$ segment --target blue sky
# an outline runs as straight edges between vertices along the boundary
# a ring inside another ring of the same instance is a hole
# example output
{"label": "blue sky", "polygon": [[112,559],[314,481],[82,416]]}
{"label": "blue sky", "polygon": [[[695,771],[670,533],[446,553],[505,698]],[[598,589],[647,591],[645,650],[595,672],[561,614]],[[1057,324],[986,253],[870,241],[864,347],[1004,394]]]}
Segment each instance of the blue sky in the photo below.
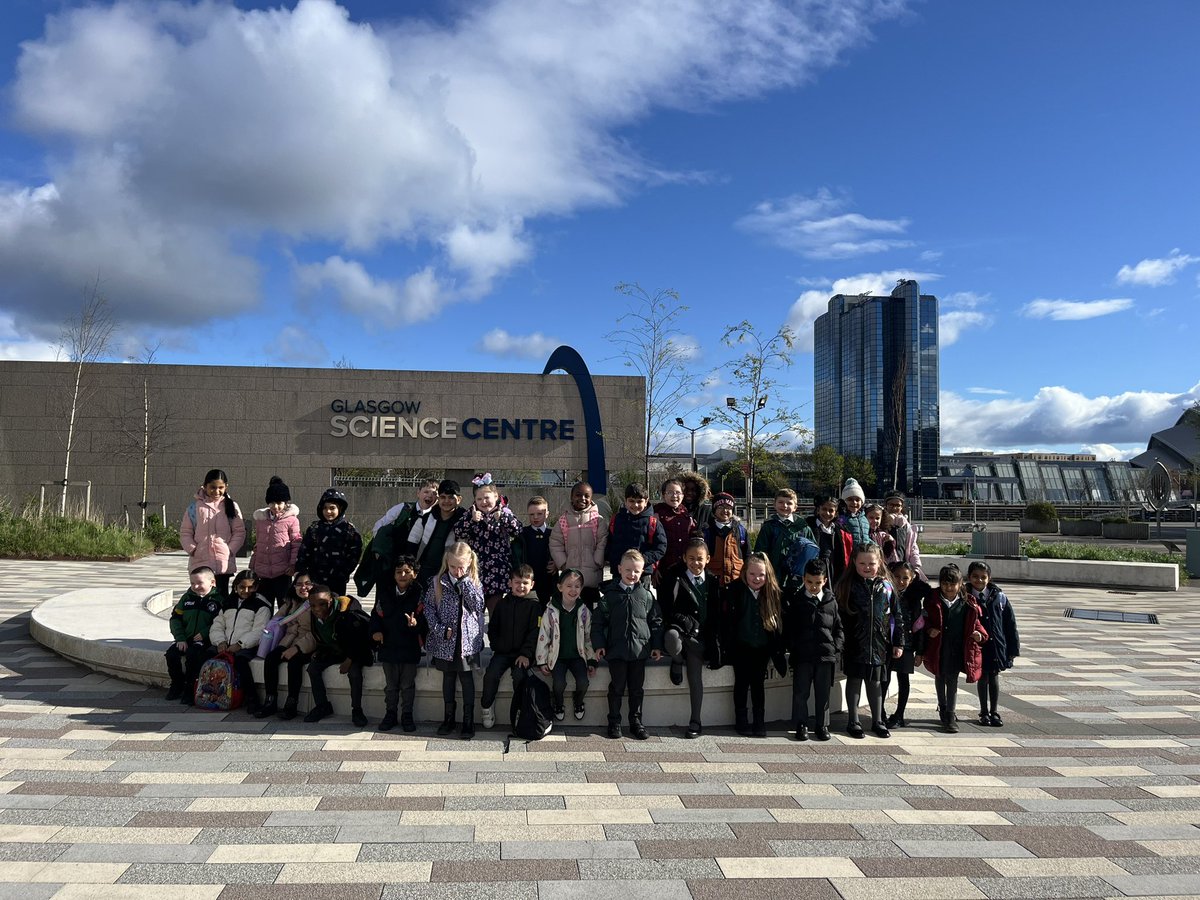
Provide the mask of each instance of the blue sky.
{"label": "blue sky", "polygon": [[[574,3],[526,0],[424,5],[322,0],[293,3],[96,3],[8,0],[0,27],[0,358],[51,358],[59,326],[97,276],[121,323],[119,355],[161,340],[161,362],[328,366],[343,356],[359,368],[538,371],[557,342],[573,344],[598,374],[624,372],[605,337],[627,305],[612,289],[621,280],[680,291],[699,371],[714,373],[697,407],[726,395],[730,353],[718,343],[723,328],[746,317],[767,333],[788,321],[800,335],[787,400],[811,404],[811,322],[834,292],[884,291],[905,275],[942,299],[942,448],[1069,449],[1128,456],[1200,396],[1196,348],[1200,289],[1200,188],[1192,173],[1200,137],[1200,6],[1192,2],[805,2]],[[710,428],[700,446],[721,441]]]}

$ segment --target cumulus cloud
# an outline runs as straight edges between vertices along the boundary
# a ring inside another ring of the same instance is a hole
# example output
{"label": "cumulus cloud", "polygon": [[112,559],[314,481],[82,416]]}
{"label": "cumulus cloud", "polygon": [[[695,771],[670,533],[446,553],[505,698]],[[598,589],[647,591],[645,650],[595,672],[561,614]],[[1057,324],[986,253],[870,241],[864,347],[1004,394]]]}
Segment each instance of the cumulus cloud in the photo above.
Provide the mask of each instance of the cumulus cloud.
{"label": "cumulus cloud", "polygon": [[980,387],[972,387],[968,389],[968,393],[979,395],[1004,396],[1008,395],[1009,391],[999,389]]}
{"label": "cumulus cloud", "polygon": [[845,211],[850,201],[823,188],[811,197],[796,195],[781,199],[759,202],[751,212],[736,221],[736,225],[745,231],[762,236],[781,247],[814,259],[832,259],[845,258],[910,246],[912,242],[902,237],[910,222],[906,219],[887,219],[869,218],[858,213]]}
{"label": "cumulus cloud", "polygon": [[[542,0],[499,0],[457,7],[448,20],[393,19],[378,28],[356,22],[332,0],[300,0],[293,7],[243,11],[228,3],[154,3],[120,0],[52,14],[41,37],[23,44],[10,92],[13,122],[48,147],[41,182],[0,184],[0,303],[38,318],[58,320],[71,306],[80,285],[100,275],[122,320],[178,325],[227,316],[255,306],[261,297],[256,249],[276,245],[299,260],[301,278],[335,290],[349,311],[416,322],[454,299],[477,299],[535,251],[526,231],[529,220],[620,201],[634,190],[676,177],[629,146],[621,131],[659,108],[697,109],[803,83],[869,37],[871,26],[900,7],[896,0],[817,0],[799,7],[782,1],[653,3],[637,0],[588,5]],[[397,243],[422,255],[407,280],[389,283],[366,271],[358,254]]]}
{"label": "cumulus cloud", "polygon": [[877,273],[864,273],[836,279],[824,290],[816,289],[803,292],[792,305],[788,317],[788,323],[796,334],[796,349],[801,352],[811,352],[813,348],[814,323],[816,318],[827,311],[829,299],[836,294],[853,295],[863,294],[882,295],[889,294],[899,280],[911,279],[920,282],[936,281],[940,278],[939,274],[906,270],[891,270]]}
{"label": "cumulus cloud", "polygon": [[966,398],[944,390],[939,397],[943,446],[1025,446],[1140,443],[1143,447],[1152,433],[1174,424],[1184,408],[1200,400],[1200,382],[1181,393],[1133,391],[1111,396],[1090,397],[1062,386],[1043,387],[1031,398],[1006,398],[986,401]]}
{"label": "cumulus cloud", "polygon": [[1118,284],[1126,284],[1156,287],[1173,283],[1178,272],[1189,265],[1200,262],[1200,257],[1183,254],[1179,248],[1174,248],[1166,258],[1145,258],[1133,266],[1123,265],[1116,275]]}
{"label": "cumulus cloud", "polygon": [[1022,307],[1021,314],[1031,318],[1047,318],[1058,321],[1077,321],[1095,318],[1123,311],[1133,306],[1134,301],[1130,299],[1109,299],[1086,301],[1036,299]]}
{"label": "cumulus cloud", "polygon": [[1145,444],[1122,447],[1118,447],[1105,443],[1087,444],[1082,447],[1082,452],[1095,454],[1099,461],[1126,461],[1138,455],[1145,450]]}
{"label": "cumulus cloud", "polygon": [[500,327],[487,331],[477,345],[477,349],[487,353],[499,356],[514,356],[524,358],[546,360],[553,351],[562,343],[559,339],[536,332],[526,335],[513,335]]}
{"label": "cumulus cloud", "polygon": [[963,333],[969,330],[990,327],[993,317],[979,308],[990,304],[990,297],[985,294],[967,291],[951,293],[940,299],[939,308],[939,347],[944,348],[950,346],[957,342]]}

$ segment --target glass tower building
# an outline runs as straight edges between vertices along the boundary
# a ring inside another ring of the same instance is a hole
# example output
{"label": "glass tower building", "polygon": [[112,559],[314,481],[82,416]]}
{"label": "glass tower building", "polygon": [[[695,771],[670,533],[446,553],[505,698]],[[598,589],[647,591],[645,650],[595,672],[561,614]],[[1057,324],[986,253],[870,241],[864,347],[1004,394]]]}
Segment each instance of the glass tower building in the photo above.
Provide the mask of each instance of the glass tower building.
{"label": "glass tower building", "polygon": [[879,493],[894,488],[913,494],[936,496],[936,479],[940,446],[938,351],[938,302],[935,296],[921,294],[916,280],[901,280],[888,296],[838,294],[830,299],[827,312],[816,318],[814,340],[815,446],[829,445],[843,455],[856,455],[870,460],[875,468]]}

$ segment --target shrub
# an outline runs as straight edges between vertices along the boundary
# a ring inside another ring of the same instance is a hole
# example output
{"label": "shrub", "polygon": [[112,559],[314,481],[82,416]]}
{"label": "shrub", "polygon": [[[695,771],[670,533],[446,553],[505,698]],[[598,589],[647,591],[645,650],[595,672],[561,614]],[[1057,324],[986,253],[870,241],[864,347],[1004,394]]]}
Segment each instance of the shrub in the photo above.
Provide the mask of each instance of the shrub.
{"label": "shrub", "polygon": [[152,543],[146,536],[116,525],[106,525],[98,522],[54,516],[41,517],[16,515],[0,509],[0,557],[34,559],[128,559],[145,555],[153,551]]}
{"label": "shrub", "polygon": [[1057,510],[1053,503],[1046,501],[1035,501],[1029,503],[1024,510],[1023,517],[1027,519],[1039,521],[1053,521],[1058,519],[1058,515]]}
{"label": "shrub", "polygon": [[1132,524],[1132,520],[1128,517],[1124,516],[1111,516],[1107,517],[1104,517],[1100,520],[1102,524]]}
{"label": "shrub", "polygon": [[164,524],[161,517],[156,514],[148,514],[143,534],[152,542],[155,551],[182,549],[178,526],[171,524]]}

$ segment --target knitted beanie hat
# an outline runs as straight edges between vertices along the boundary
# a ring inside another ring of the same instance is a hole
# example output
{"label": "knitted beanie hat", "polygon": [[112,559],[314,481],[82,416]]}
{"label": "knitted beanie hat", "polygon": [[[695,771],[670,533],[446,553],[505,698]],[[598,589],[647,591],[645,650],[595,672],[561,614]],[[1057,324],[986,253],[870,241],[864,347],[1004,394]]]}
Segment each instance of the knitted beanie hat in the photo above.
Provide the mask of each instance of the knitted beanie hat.
{"label": "knitted beanie hat", "polygon": [[280,502],[291,503],[291,496],[289,486],[278,476],[272,476],[267,489],[265,500],[267,504],[275,502]]}
{"label": "knitted beanie hat", "polygon": [[713,499],[713,505],[714,509],[723,505],[731,508],[735,508],[735,498],[730,494],[726,492],[719,492]]}
{"label": "knitted beanie hat", "polygon": [[866,499],[865,494],[856,479],[852,478],[848,478],[845,482],[843,489],[840,496],[844,500],[851,497],[856,497],[864,502]]}

